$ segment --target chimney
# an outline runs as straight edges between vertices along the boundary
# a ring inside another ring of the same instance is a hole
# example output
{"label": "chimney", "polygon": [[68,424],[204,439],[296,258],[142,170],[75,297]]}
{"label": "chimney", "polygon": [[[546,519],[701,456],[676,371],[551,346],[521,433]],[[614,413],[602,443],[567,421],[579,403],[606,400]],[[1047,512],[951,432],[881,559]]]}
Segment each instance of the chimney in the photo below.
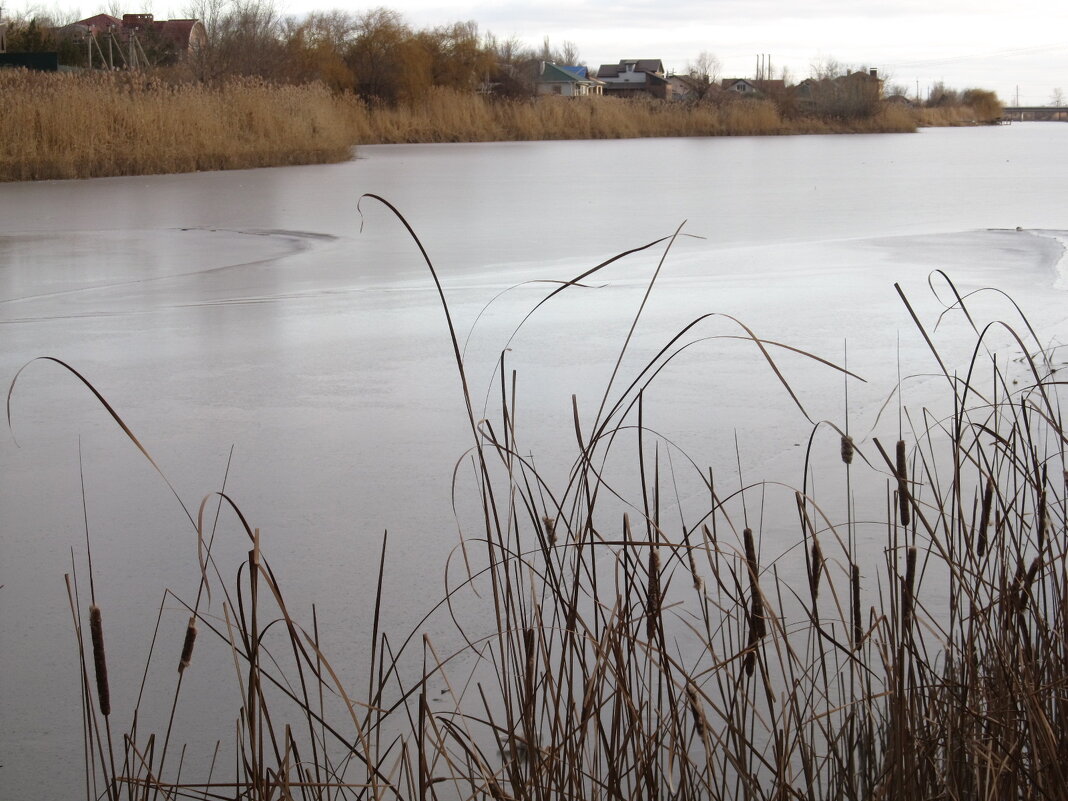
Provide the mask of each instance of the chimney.
{"label": "chimney", "polygon": [[878,70],[875,68],[871,68],[869,72],[871,78],[876,79],[878,79]]}

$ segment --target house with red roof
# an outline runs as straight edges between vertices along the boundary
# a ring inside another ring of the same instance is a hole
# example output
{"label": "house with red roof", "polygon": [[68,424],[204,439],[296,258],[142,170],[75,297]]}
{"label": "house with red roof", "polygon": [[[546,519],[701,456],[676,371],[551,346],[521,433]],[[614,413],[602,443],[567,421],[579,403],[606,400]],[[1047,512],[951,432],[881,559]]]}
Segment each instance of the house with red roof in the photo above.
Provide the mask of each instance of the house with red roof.
{"label": "house with red roof", "polygon": [[118,43],[128,50],[133,44],[143,48],[148,47],[180,57],[206,46],[208,40],[206,28],[200,20],[188,19],[156,20],[151,13],[124,14],[121,19],[110,14],[100,13],[66,26],[63,30],[69,34],[98,40],[102,37],[111,37],[113,43]]}

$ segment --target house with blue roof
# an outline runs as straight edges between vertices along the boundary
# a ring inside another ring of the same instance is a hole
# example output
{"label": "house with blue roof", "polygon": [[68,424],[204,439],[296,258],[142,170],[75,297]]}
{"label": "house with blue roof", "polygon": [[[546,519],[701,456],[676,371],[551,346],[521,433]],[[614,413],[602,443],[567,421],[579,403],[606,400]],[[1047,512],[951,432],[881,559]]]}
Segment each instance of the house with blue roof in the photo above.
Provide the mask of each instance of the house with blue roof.
{"label": "house with blue roof", "polygon": [[591,96],[602,95],[604,87],[604,82],[590,76],[586,68],[578,66],[565,66],[557,65],[551,62],[540,62],[539,74],[535,82],[535,90],[537,95],[554,95],[570,97]]}

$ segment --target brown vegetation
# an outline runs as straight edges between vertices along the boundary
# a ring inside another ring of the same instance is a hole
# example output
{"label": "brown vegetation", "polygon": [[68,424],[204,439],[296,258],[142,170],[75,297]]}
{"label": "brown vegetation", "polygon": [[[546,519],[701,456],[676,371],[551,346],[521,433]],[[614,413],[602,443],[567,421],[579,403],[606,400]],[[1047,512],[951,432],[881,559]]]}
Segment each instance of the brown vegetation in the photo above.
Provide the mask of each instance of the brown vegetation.
{"label": "brown vegetation", "polygon": [[[703,52],[689,68],[690,102],[665,102],[603,98],[534,98],[531,64],[545,61],[577,62],[577,48],[568,42],[558,51],[546,40],[539,51],[480,33],[473,21],[420,30],[410,27],[397,12],[381,7],[360,13],[318,12],[299,19],[280,17],[271,5],[253,1],[204,0],[192,11],[206,24],[207,43],[184,54],[146,42],[150,71],[121,76],[92,73],[58,76],[0,74],[5,107],[0,123],[0,180],[69,178],[253,167],[344,160],[355,144],[913,131],[919,125],[954,125],[997,120],[1001,108],[993,93],[971,90],[962,94],[938,87],[926,109],[910,109],[880,100],[880,82],[863,70],[851,73],[833,61],[801,90],[779,81],[764,81],[765,96],[754,99],[721,90],[715,83],[718,66],[714,56]],[[75,29],[44,19],[15,19],[8,35],[14,49],[59,51],[61,63],[83,68],[89,59]]]}
{"label": "brown vegetation", "polygon": [[914,109],[882,101],[870,114],[808,115],[770,99],[747,99],[723,92],[713,101],[686,103],[614,98],[499,98],[452,86],[432,87],[403,102],[367,101],[350,92],[331,92],[321,84],[273,84],[252,76],[201,83],[177,79],[173,71],[155,74],[98,72],[46,74],[9,70],[0,72],[0,89],[5,99],[5,113],[0,119],[0,180],[28,180],[199,171],[347,160],[355,144],[372,144],[696,136],[908,132],[920,125],[971,125],[1001,111],[998,103]]}
{"label": "brown vegetation", "polygon": [[[198,668],[186,617],[233,657],[236,734],[226,751],[197,777],[170,741],[171,720],[154,725],[140,714],[137,686],[111,686],[109,698],[89,692],[107,665],[86,643],[76,580],[68,582],[79,640],[92,797],[141,799],[174,793],[224,798],[573,799],[772,799],[1059,798],[1066,786],[1068,655],[1068,534],[1064,491],[1065,441],[1054,366],[1021,320],[1021,385],[1004,373],[1007,362],[976,349],[971,364],[941,366],[949,412],[921,409],[895,445],[850,437],[835,423],[814,423],[803,474],[785,506],[764,506],[774,486],[737,487],[696,466],[690,478],[704,486],[702,509],[665,511],[686,455],[643,425],[644,388],[715,320],[700,317],[624,383],[606,388],[597,417],[568,420],[559,433],[575,446],[575,461],[565,481],[554,483],[534,469],[512,414],[514,382],[501,363],[501,407],[487,420],[476,416],[465,391],[471,435],[472,505],[478,525],[464,533],[466,575],[450,585],[448,601],[465,643],[456,654],[441,653],[431,634],[383,631],[377,613],[366,644],[371,666],[366,683],[346,688],[320,647],[319,624],[299,625],[261,549],[260,536],[224,495],[206,498],[196,524],[199,568],[222,599],[222,611],[209,614],[201,595],[184,603],[160,669],[173,677],[163,709],[179,704],[183,678]],[[217,584],[211,543],[228,535],[247,540],[250,551],[232,583]],[[733,326],[724,336],[751,340],[792,397],[774,358],[780,346]],[[762,545],[763,528],[798,544],[777,560]],[[116,698],[134,715],[126,735],[111,734]],[[862,479],[884,488],[869,505],[853,506]],[[952,286],[956,312],[979,332],[981,323]],[[856,544],[857,532],[882,537],[876,557]],[[467,387],[457,333],[450,328],[457,369]],[[481,603],[485,614],[466,623],[457,613]],[[412,680],[398,666],[412,659],[423,668]],[[211,512],[222,497],[224,512],[216,535]],[[936,349],[927,328],[913,312],[920,334]],[[606,468],[628,463],[623,476]]]}
{"label": "brown vegetation", "polygon": [[854,132],[902,132],[916,130],[909,113],[888,106],[870,119],[842,121],[813,118],[784,118],[773,101],[740,99],[718,104],[705,103],[688,105],[660,101],[612,98],[543,98],[505,101],[464,93],[441,90],[429,93],[421,102],[398,107],[383,107],[360,104],[355,119],[356,140],[362,144],[428,142],[487,141],[742,135],[765,135]]}
{"label": "brown vegetation", "polygon": [[0,95],[4,100],[4,112],[0,117],[0,180],[26,180],[184,172],[346,160],[351,154],[350,104],[321,86],[273,86],[256,79],[235,79],[215,85],[170,84],[135,73],[31,73],[20,70],[0,70]]}

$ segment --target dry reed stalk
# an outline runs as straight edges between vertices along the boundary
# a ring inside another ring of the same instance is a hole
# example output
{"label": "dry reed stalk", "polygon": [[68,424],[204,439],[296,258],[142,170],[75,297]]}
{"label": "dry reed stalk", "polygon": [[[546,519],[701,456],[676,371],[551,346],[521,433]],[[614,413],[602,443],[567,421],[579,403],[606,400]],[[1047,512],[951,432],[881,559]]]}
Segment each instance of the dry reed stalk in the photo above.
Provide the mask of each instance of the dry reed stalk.
{"label": "dry reed stalk", "polygon": [[861,615],[860,584],[860,567],[854,563],[851,568],[850,594],[851,602],[852,644],[854,649],[859,649],[863,640],[863,623]]}

